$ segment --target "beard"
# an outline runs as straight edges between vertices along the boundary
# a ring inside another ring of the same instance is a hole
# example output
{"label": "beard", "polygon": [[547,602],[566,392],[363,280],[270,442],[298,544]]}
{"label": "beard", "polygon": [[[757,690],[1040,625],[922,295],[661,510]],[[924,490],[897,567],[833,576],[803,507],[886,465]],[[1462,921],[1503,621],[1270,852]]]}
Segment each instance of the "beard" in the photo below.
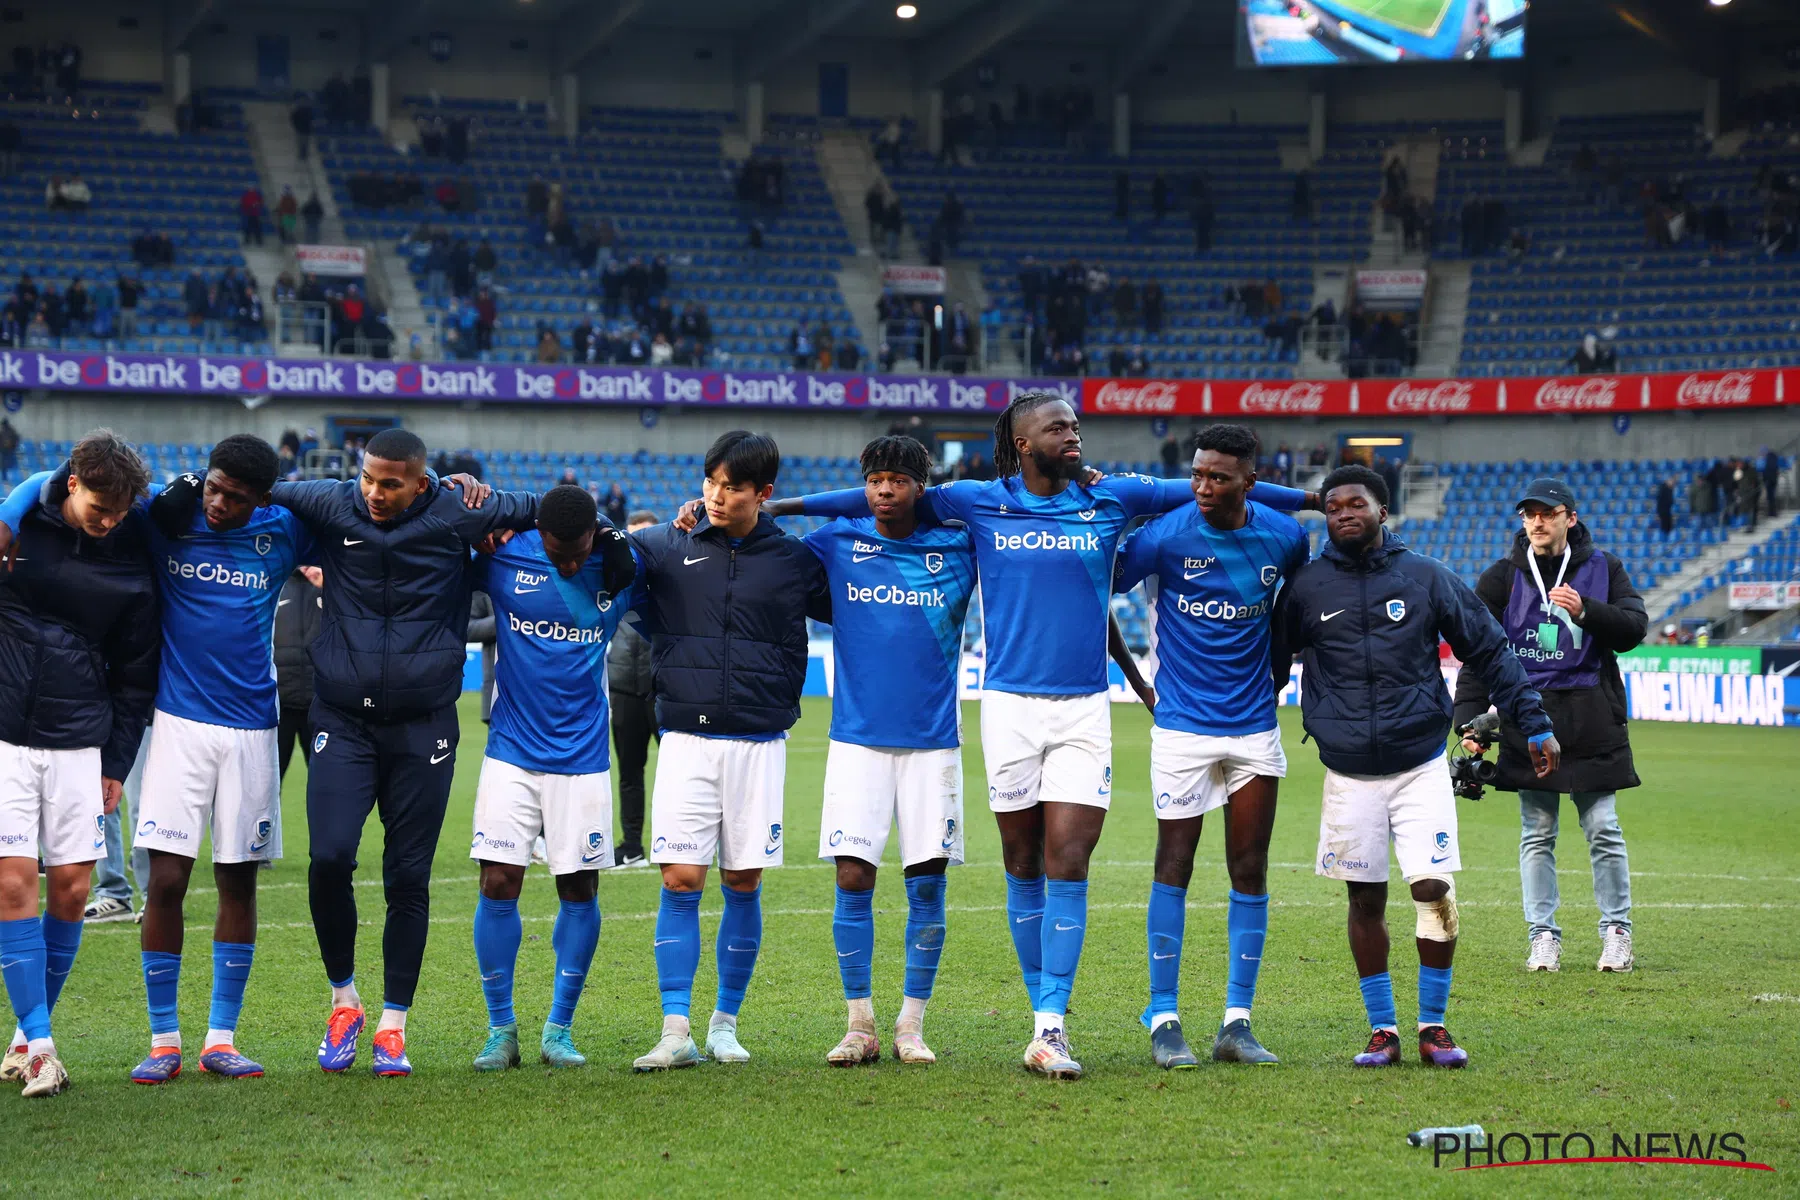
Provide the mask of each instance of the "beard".
{"label": "beard", "polygon": [[1051,480],[1075,481],[1080,479],[1085,469],[1084,463],[1079,459],[1073,461],[1067,460],[1059,453],[1045,453],[1034,449],[1030,452],[1033,463],[1044,477]]}

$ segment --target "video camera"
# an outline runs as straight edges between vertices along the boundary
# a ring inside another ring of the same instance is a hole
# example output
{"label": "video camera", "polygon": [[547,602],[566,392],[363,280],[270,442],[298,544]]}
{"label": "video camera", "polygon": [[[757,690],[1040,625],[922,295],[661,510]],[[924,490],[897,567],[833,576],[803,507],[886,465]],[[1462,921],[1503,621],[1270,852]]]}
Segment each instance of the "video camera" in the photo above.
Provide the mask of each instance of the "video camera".
{"label": "video camera", "polygon": [[[1501,724],[1498,714],[1491,712],[1482,714],[1457,730],[1458,743],[1448,759],[1454,792],[1458,797],[1478,801],[1484,795],[1484,786],[1493,783],[1498,774],[1498,764],[1482,757],[1499,737]],[[1463,740],[1474,741],[1480,748],[1479,752],[1471,753],[1462,747]]]}

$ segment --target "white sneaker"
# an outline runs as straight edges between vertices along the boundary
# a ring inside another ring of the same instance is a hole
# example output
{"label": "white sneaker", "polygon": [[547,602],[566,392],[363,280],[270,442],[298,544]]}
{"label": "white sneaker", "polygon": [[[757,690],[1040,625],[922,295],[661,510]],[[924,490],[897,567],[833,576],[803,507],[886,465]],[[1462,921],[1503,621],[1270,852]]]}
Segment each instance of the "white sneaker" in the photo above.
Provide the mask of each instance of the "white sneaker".
{"label": "white sneaker", "polygon": [[634,1070],[638,1072],[666,1071],[695,1065],[704,1060],[690,1035],[665,1034],[650,1052],[636,1059],[633,1064]]}
{"label": "white sneaker", "polygon": [[1604,972],[1626,973],[1633,971],[1634,961],[1631,933],[1625,927],[1616,925],[1608,928],[1604,933],[1602,953],[1597,963],[1597,970]]}
{"label": "white sneaker", "polygon": [[706,1052],[715,1061],[721,1063],[741,1063],[750,1061],[750,1054],[738,1041],[735,1026],[715,1025],[709,1028],[706,1043]]}
{"label": "white sneaker", "polygon": [[56,1095],[67,1089],[70,1083],[68,1075],[60,1060],[53,1053],[44,1053],[31,1058],[26,1069],[26,1081],[21,1093],[23,1097],[48,1097]]}
{"label": "white sneaker", "polygon": [[26,1045],[8,1047],[0,1061],[0,1082],[8,1082],[23,1083],[26,1078],[26,1070],[29,1060]]}
{"label": "white sneaker", "polygon": [[1547,930],[1534,935],[1531,940],[1529,956],[1526,965],[1528,971],[1539,971],[1558,972],[1560,968],[1561,943],[1559,937],[1553,932]]}
{"label": "white sneaker", "polygon": [[909,1028],[896,1024],[893,1045],[896,1058],[903,1064],[934,1064],[938,1058],[923,1040],[921,1027],[915,1025]]}
{"label": "white sneaker", "polygon": [[84,922],[96,924],[129,921],[134,919],[133,907],[128,902],[112,897],[100,897],[89,903],[84,910]]}

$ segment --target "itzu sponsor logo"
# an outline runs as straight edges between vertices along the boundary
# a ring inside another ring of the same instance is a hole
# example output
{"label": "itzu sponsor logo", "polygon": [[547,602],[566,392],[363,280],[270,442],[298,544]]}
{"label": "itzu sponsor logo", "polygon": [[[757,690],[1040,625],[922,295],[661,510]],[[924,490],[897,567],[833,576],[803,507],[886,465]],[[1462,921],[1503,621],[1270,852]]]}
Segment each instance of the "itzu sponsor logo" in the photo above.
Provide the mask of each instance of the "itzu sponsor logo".
{"label": "itzu sponsor logo", "polygon": [[1260,383],[1251,383],[1239,396],[1239,409],[1245,413],[1296,413],[1313,414],[1323,411],[1327,393],[1326,385],[1318,382],[1297,381],[1285,386],[1265,386]]}
{"label": "itzu sponsor logo", "polygon": [[1619,381],[1615,378],[1596,376],[1577,381],[1548,379],[1539,387],[1533,405],[1540,410],[1567,411],[1587,411],[1610,410],[1617,406]]}
{"label": "itzu sponsor logo", "polygon": [[1474,384],[1465,381],[1445,380],[1429,386],[1420,386],[1407,382],[1397,383],[1387,396],[1386,407],[1388,411],[1399,413],[1464,413],[1470,410],[1473,398]]}
{"label": "itzu sponsor logo", "polygon": [[1099,536],[1091,532],[1076,534],[1060,534],[1048,531],[1033,530],[1024,533],[1010,535],[994,532],[995,549],[1001,551],[1053,551],[1100,552],[1101,546]]}
{"label": "itzu sponsor logo", "polygon": [[1162,415],[1171,415],[1177,412],[1180,390],[1178,384],[1168,381],[1144,381],[1133,385],[1110,379],[1100,387],[1094,398],[1094,411],[1100,413]]}
{"label": "itzu sponsor logo", "polygon": [[1695,406],[1730,406],[1751,404],[1755,375],[1750,372],[1729,372],[1715,377],[1690,374],[1683,379],[1677,390],[1677,404],[1684,407]]}
{"label": "itzu sponsor logo", "polygon": [[852,548],[854,554],[867,555],[877,555],[885,552],[886,547],[882,545],[869,543],[853,538]]}

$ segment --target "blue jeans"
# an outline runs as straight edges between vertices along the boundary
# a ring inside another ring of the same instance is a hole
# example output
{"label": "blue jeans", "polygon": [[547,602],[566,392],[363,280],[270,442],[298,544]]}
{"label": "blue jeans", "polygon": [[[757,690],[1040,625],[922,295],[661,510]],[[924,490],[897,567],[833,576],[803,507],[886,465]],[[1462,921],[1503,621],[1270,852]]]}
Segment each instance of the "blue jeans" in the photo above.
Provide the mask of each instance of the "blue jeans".
{"label": "blue jeans", "polygon": [[105,857],[96,864],[92,889],[93,898],[112,897],[132,905],[134,879],[140,898],[144,893],[149,877],[149,854],[148,849],[134,845],[131,852],[131,880],[125,876],[124,822],[129,818],[128,805],[134,805],[140,792],[144,767],[151,735],[147,730],[141,743],[137,758],[127,779],[118,809],[105,818]]}
{"label": "blue jeans", "polygon": [[[1524,914],[1532,936],[1545,931],[1562,936],[1554,917],[1560,901],[1555,859],[1560,793],[1522,789],[1519,793],[1522,819],[1520,859]],[[1626,846],[1616,813],[1616,793],[1571,793],[1589,849],[1600,931],[1617,924],[1630,931],[1630,884]]]}

